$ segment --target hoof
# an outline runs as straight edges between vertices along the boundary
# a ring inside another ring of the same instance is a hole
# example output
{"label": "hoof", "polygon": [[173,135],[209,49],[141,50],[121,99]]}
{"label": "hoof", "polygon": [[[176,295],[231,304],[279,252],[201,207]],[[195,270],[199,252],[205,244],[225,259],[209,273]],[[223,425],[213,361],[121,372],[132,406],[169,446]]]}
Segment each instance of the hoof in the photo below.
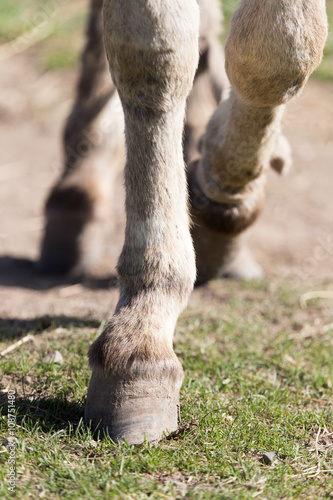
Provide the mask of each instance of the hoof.
{"label": "hoof", "polygon": [[257,263],[249,249],[246,247],[242,247],[239,251],[234,259],[230,263],[225,265],[222,271],[223,276],[227,278],[249,281],[259,279],[263,277],[263,271],[261,266]]}
{"label": "hoof", "polygon": [[100,370],[93,371],[89,387],[85,411],[85,422],[92,430],[94,434],[101,437],[108,436],[114,441],[125,439],[130,444],[137,445],[145,442],[160,440],[164,433],[174,432],[178,428],[179,414],[179,393],[182,380],[178,382],[173,379],[154,381],[148,378],[137,380],[132,377],[127,379],[117,376],[107,375]]}
{"label": "hoof", "polygon": [[[262,276],[262,271],[260,267],[254,260],[249,251],[243,247],[242,238],[242,233],[252,225],[260,214],[264,204],[264,184],[262,179],[258,179],[250,183],[241,195],[245,197],[243,201],[231,203],[225,203],[213,201],[204,194],[199,185],[196,175],[199,164],[193,162],[188,171],[188,180],[191,205],[191,212],[194,222],[192,229],[192,236],[196,255],[197,273],[197,285],[204,283],[212,279],[226,277],[249,280],[258,278]],[[238,194],[235,192],[231,197]]]}
{"label": "hoof", "polygon": [[226,266],[233,261],[238,252],[238,238],[231,238],[205,229],[205,228],[198,226],[194,226],[192,229],[192,233],[196,255],[197,275],[196,285],[200,285],[214,279],[223,277]]}
{"label": "hoof", "polygon": [[272,155],[270,162],[272,168],[277,172],[282,175],[288,174],[291,169],[292,163],[292,158],[291,147],[286,137],[281,133],[278,138],[274,149]]}
{"label": "hoof", "polygon": [[81,274],[90,270],[100,258],[102,253],[104,226],[105,219],[94,216],[94,204],[88,193],[77,187],[62,187],[58,185],[52,191],[46,205],[46,225],[41,247],[40,258],[37,264],[37,270],[44,274],[63,274],[68,273]]}
{"label": "hoof", "polygon": [[213,279],[222,278],[228,278],[242,280],[252,280],[261,278],[263,274],[261,266],[256,262],[248,248],[243,246],[242,239],[240,236],[229,237],[215,232],[210,231],[203,227],[195,226],[192,230],[192,234],[196,253],[197,275],[197,285],[205,283]]}
{"label": "hoof", "polygon": [[48,275],[56,275],[69,274],[73,269],[77,268],[80,259],[79,254],[78,236],[80,232],[79,225],[74,221],[68,221],[65,223],[60,216],[57,220],[48,220],[46,226],[42,242],[39,260],[37,262],[37,269],[41,274]]}
{"label": "hoof", "polygon": [[58,215],[48,218],[41,249],[40,257],[37,263],[37,269],[40,273],[48,275],[67,274],[76,274],[80,275],[90,271],[100,259],[102,254],[103,244],[104,225],[98,221],[88,221],[81,218],[59,213]]}

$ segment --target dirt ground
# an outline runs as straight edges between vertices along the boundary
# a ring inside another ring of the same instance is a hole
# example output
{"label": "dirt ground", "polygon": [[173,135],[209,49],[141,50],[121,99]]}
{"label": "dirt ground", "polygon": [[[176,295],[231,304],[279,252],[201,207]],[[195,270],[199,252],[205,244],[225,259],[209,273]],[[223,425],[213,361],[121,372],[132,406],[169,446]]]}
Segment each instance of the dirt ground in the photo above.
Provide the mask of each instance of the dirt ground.
{"label": "dirt ground", "polygon": [[[0,259],[0,318],[30,319],[47,315],[74,318],[90,315],[101,320],[111,313],[117,300],[114,266],[121,247],[124,222],[122,184],[120,179],[117,201],[117,221],[111,220],[106,259],[97,274],[78,282],[68,279],[39,277],[34,270],[34,262],[37,258],[43,226],[43,206],[48,190],[59,174],[61,162],[61,133],[63,122],[71,106],[76,72],[72,71],[64,74],[52,72],[39,75],[31,59],[25,53],[0,63]],[[285,132],[293,147],[295,165],[288,176],[280,177],[273,172],[269,173],[267,204],[263,216],[248,235],[249,244],[267,276],[276,275],[300,281],[312,285],[330,281],[333,277],[333,85],[312,80],[298,100],[290,105],[285,120]],[[203,288],[194,292],[191,301],[192,306],[199,302],[206,292]]]}

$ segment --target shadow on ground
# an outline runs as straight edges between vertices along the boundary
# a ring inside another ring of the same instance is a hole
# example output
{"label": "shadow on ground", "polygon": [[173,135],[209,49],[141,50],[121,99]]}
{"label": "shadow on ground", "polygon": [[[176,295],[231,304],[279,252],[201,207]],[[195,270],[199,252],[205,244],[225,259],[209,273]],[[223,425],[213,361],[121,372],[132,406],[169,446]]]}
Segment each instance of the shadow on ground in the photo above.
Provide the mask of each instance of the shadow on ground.
{"label": "shadow on ground", "polygon": [[98,328],[102,322],[91,319],[87,319],[75,317],[61,316],[45,316],[37,318],[24,320],[21,319],[13,318],[0,319],[0,341],[9,340],[24,335],[28,333],[39,334],[49,329],[64,328],[64,329],[77,328]]}
{"label": "shadow on ground", "polygon": [[[28,429],[32,429],[37,427],[44,432],[56,432],[63,430],[67,433],[77,430],[80,426],[84,417],[84,402],[68,402],[65,398],[61,397],[52,398],[35,396],[30,398],[22,397],[16,397],[15,402],[15,406],[17,410],[16,417],[16,424]],[[8,402],[7,392],[5,392],[1,383],[0,386],[0,413],[6,415]]]}
{"label": "shadow on ground", "polygon": [[0,286],[9,287],[16,287],[39,291],[43,291],[62,286],[70,286],[76,284],[80,284],[85,288],[93,290],[101,289],[103,290],[112,289],[117,287],[117,275],[112,275],[103,277],[85,276],[81,276],[77,277],[65,275],[49,276],[44,276],[39,273],[36,268],[36,264],[33,260],[13,257],[3,254],[0,258]]}

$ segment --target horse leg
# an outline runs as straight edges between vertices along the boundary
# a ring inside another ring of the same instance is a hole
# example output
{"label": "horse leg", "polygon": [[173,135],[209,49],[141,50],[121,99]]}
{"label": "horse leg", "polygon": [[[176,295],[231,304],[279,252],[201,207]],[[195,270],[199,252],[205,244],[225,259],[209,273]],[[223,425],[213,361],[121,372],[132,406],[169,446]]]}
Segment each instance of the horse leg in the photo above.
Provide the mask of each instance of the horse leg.
{"label": "horse leg", "polygon": [[41,271],[47,273],[59,273],[73,271],[81,273],[90,269],[100,257],[103,245],[103,235],[106,221],[110,220],[111,203],[115,177],[123,166],[124,148],[123,132],[124,128],[123,115],[118,96],[110,77],[103,43],[102,0],[91,0],[90,13],[87,31],[87,42],[82,58],[82,67],[73,108],[65,126],[63,139],[64,147],[64,168],[60,178],[50,192],[45,208],[46,224],[38,266]]}
{"label": "horse leg", "polygon": [[195,278],[195,260],[189,228],[186,182],[182,144],[182,137],[186,100],[192,85],[198,59],[199,13],[196,0],[170,0],[166,2],[147,0],[104,0],[105,45],[112,75],[122,103],[125,119],[127,158],[125,173],[127,222],[124,246],[118,264],[120,280],[120,298],[115,312],[106,329],[90,348],[89,356],[92,373],[86,405],[86,420],[96,430],[105,431],[114,439],[125,437],[129,443],[141,443],[144,439],[153,440],[160,438],[165,430],[173,431],[177,428],[179,392],[184,373],[172,347],[173,332],[179,313],[186,304]]}
{"label": "horse leg", "polygon": [[282,136],[280,126],[285,104],[301,91],[310,75],[320,61],[327,33],[327,23],[324,0],[265,0],[243,0],[233,18],[226,46],[226,71],[232,86],[230,94],[215,111],[206,129],[201,146],[201,159],[190,168],[189,176],[192,210],[196,222],[193,233],[197,259],[198,281],[205,281],[220,275],[237,261],[236,272],[244,273],[244,266],[249,278],[258,271],[241,255],[240,234],[258,218],[264,204],[265,171],[270,163],[277,170],[282,170],[289,157],[288,147]]}

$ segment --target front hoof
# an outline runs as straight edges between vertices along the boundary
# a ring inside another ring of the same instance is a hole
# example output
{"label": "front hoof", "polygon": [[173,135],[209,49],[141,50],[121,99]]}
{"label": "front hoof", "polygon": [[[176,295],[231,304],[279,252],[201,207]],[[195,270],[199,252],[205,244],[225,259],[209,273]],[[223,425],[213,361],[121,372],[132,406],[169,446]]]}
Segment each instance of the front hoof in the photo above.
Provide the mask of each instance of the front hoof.
{"label": "front hoof", "polygon": [[98,369],[93,371],[89,387],[85,411],[85,424],[90,426],[94,434],[102,437],[107,434],[114,442],[124,439],[130,444],[137,445],[145,442],[160,440],[164,433],[169,433],[177,430],[179,418],[179,393],[182,381],[168,378],[164,380],[141,379],[137,380],[133,376],[128,378],[117,375],[110,375]]}

